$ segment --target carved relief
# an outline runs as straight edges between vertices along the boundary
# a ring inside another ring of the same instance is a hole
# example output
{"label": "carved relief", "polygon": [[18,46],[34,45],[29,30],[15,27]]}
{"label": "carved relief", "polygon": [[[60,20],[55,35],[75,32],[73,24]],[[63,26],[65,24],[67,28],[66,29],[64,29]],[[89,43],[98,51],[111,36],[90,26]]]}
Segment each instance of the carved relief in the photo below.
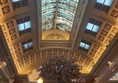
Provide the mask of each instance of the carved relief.
{"label": "carved relief", "polygon": [[113,10],[111,14],[112,17],[117,18],[118,16],[118,11],[114,10]]}
{"label": "carved relief", "polygon": [[5,0],[0,0],[1,4],[7,3],[9,1]]}
{"label": "carved relief", "polygon": [[98,38],[99,40],[103,42],[104,38],[104,37],[100,35]]}
{"label": "carved relief", "polygon": [[106,23],[104,26],[104,29],[109,30],[110,30],[112,26],[110,24]]}
{"label": "carved relief", "polygon": [[[88,67],[92,65],[90,65],[91,60],[84,56],[82,56],[77,53],[78,52],[73,52],[69,50],[63,49],[44,49],[46,50],[41,50],[38,52],[32,53],[21,59],[18,59],[18,63],[20,67],[21,71],[23,68],[27,68],[27,66],[31,65],[35,65],[36,63],[41,61],[46,61],[46,59],[51,58],[53,56],[63,56],[64,54],[65,58],[75,59],[77,61],[78,65],[85,67],[86,64],[86,67],[90,68]],[[82,71],[84,71],[87,70],[87,69],[84,70],[84,69],[84,67]],[[80,56],[82,57],[80,59],[79,55]],[[43,65],[44,62],[43,63],[41,62]],[[82,65],[81,65],[81,64],[84,64]],[[79,63],[80,63],[82,63],[80,64]]]}
{"label": "carved relief", "polygon": [[2,8],[3,14],[6,14],[10,12],[10,10],[9,6],[4,7]]}
{"label": "carved relief", "polygon": [[109,34],[108,37],[111,41],[112,40],[114,36],[115,35]]}
{"label": "carved relief", "polygon": [[11,21],[7,23],[8,28],[10,28],[14,26],[14,25],[13,21]]}
{"label": "carved relief", "polygon": [[11,35],[11,40],[13,40],[17,39],[17,35],[16,34],[12,36]]}
{"label": "carved relief", "polygon": [[112,31],[115,35],[118,31],[118,30],[115,26]]}
{"label": "carved relief", "polygon": [[106,46],[107,45],[110,43],[110,39],[106,39],[105,42]]}
{"label": "carved relief", "polygon": [[65,40],[65,38],[61,35],[55,33],[50,35],[49,35],[44,39],[49,40]]}
{"label": "carved relief", "polygon": [[15,29],[13,28],[9,30],[10,35],[11,34],[15,33]]}
{"label": "carved relief", "polygon": [[108,32],[104,30],[102,30],[101,33],[103,36],[106,36]]}

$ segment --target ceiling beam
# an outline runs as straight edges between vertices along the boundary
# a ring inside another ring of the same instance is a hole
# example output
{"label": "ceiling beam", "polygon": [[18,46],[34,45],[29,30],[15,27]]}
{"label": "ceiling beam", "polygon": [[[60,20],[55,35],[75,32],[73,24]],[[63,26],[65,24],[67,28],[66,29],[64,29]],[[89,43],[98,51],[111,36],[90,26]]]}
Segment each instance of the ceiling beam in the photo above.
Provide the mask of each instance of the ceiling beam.
{"label": "ceiling beam", "polygon": [[56,29],[57,25],[56,27],[57,22],[58,10],[58,5],[59,1],[57,0],[56,1],[56,10],[54,20],[54,29]]}

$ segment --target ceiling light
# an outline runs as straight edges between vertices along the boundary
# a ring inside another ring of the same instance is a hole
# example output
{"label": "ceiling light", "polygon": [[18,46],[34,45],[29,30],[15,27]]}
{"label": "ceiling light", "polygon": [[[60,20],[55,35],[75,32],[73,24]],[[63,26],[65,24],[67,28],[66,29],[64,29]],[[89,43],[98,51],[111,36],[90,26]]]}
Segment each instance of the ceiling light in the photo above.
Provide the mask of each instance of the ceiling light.
{"label": "ceiling light", "polygon": [[43,79],[41,78],[39,78],[38,81],[38,83],[43,83]]}

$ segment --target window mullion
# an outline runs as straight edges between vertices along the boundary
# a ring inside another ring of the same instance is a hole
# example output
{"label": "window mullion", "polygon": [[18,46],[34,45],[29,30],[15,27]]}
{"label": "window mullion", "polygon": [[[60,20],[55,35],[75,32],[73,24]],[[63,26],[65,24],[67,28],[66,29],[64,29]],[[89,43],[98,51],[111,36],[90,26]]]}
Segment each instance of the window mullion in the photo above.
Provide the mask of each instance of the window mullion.
{"label": "window mullion", "polygon": [[26,33],[25,23],[24,19],[23,19],[24,31]]}
{"label": "window mullion", "polygon": [[93,31],[94,26],[96,22],[97,21],[94,21],[93,26],[91,31]]}
{"label": "window mullion", "polygon": [[84,49],[86,45],[84,42]]}
{"label": "window mullion", "polygon": [[94,25],[93,23],[93,26],[91,30],[92,31],[93,31]]}
{"label": "window mullion", "polygon": [[21,7],[22,5],[21,0],[19,1],[20,5]]}
{"label": "window mullion", "polygon": [[104,6],[104,3],[107,1],[105,0],[104,0],[103,4]]}
{"label": "window mullion", "polygon": [[28,50],[29,48],[29,41],[27,44]]}

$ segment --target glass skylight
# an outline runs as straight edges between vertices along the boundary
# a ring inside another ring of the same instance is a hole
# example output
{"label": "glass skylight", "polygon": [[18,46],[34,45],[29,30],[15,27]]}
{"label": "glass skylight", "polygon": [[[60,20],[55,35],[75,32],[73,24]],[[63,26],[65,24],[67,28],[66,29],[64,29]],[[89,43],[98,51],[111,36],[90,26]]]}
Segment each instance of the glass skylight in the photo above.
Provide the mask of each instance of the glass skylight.
{"label": "glass skylight", "polygon": [[111,6],[113,1],[114,0],[97,0],[97,3],[103,4],[107,6]]}
{"label": "glass skylight", "polygon": [[42,31],[44,31],[50,29],[58,29],[63,31],[67,31],[69,34],[71,31],[74,19],[76,12],[77,7],[79,2],[79,0],[41,0],[42,2]]}

